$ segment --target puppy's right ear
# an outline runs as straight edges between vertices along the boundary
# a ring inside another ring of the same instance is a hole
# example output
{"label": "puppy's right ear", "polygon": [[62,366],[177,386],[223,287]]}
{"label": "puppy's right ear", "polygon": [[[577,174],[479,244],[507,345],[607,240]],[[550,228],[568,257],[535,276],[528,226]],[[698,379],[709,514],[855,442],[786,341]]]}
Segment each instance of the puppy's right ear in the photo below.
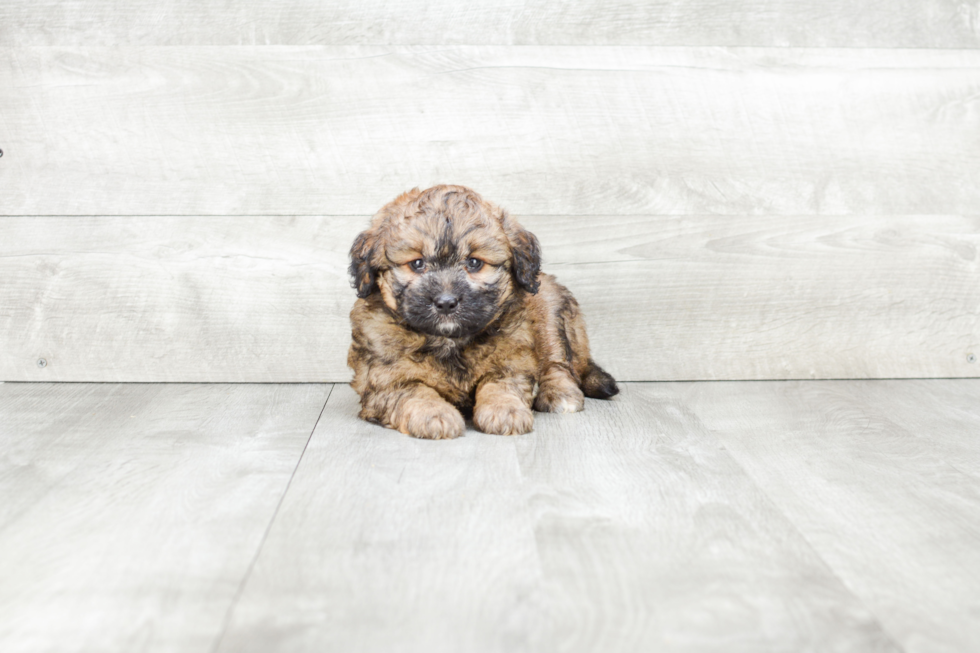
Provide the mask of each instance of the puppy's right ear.
{"label": "puppy's right ear", "polygon": [[378,288],[376,280],[377,270],[372,261],[375,255],[377,243],[376,235],[372,229],[358,235],[353,244],[350,251],[350,257],[351,261],[349,269],[352,287],[355,287],[358,298],[366,298]]}

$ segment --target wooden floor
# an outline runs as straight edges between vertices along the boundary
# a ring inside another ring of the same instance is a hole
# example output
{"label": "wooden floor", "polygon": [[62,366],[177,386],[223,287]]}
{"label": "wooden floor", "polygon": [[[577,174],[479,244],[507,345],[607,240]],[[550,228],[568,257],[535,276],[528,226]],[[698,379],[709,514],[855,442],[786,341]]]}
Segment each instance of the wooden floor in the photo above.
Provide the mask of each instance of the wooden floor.
{"label": "wooden floor", "polygon": [[590,401],[581,415],[538,415],[535,433],[507,438],[472,432],[449,443],[416,440],[356,419],[356,397],[346,385],[90,384],[0,384],[0,651],[51,651],[460,651],[968,651],[980,641],[980,380],[657,383],[628,384],[613,402]]}

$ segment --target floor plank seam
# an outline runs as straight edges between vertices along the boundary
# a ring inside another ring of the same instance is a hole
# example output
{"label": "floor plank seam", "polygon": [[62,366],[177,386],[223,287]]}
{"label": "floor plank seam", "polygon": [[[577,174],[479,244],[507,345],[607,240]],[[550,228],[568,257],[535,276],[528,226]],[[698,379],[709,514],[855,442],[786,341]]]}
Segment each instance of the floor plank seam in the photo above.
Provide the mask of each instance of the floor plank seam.
{"label": "floor plank seam", "polygon": [[836,579],[870,615],[881,632],[895,648],[896,651],[906,653],[906,648],[900,644],[893,633],[886,628],[879,615],[869,607],[862,597],[840,576],[837,571],[826,559],[813,544],[787,512],[782,509],[758,480],[731,452],[714,430],[707,427],[697,416],[692,415],[701,425],[703,430],[726,454],[737,468],[748,478],[777,514],[781,515],[811,551],[816,559],[822,563],[832,577]]}
{"label": "floor plank seam", "polygon": [[[533,561],[537,571],[537,582],[534,588],[533,592],[539,596],[543,595],[546,585],[545,568],[541,554],[541,542],[537,527],[537,520],[531,507],[532,499],[532,494],[527,473],[521,463],[521,454],[518,446],[518,442],[515,438],[511,438],[511,446],[518,476],[520,497],[527,528],[530,536],[530,540],[533,544]],[[535,438],[538,433],[532,432]]]}
{"label": "floor plank seam", "polygon": [[337,384],[330,384],[330,389],[322,407],[287,482],[253,556],[238,586],[226,613],[219,633],[212,648],[210,653],[217,653],[227,632],[233,613],[242,595],[256,563],[260,555],[294,479],[297,471],[301,463],[331,396]]}

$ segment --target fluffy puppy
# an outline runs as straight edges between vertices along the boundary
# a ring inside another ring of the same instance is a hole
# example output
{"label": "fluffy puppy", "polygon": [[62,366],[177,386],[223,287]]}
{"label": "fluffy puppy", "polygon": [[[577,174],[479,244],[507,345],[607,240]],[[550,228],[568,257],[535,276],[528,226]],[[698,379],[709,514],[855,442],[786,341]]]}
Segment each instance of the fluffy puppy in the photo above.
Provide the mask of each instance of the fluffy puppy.
{"label": "fluffy puppy", "polygon": [[544,412],[575,412],[584,409],[584,396],[607,399],[619,392],[615,380],[591,360],[584,321],[574,296],[551,276],[540,272],[540,243],[505,212],[464,186],[442,185],[422,191],[413,188],[382,208],[352,245],[350,272],[358,298],[351,313],[352,340],[347,363],[355,372],[351,385],[361,398],[360,417],[422,439],[458,438],[465,430],[464,415],[471,415],[476,427],[485,432],[504,435],[528,433],[533,428],[532,408]]}

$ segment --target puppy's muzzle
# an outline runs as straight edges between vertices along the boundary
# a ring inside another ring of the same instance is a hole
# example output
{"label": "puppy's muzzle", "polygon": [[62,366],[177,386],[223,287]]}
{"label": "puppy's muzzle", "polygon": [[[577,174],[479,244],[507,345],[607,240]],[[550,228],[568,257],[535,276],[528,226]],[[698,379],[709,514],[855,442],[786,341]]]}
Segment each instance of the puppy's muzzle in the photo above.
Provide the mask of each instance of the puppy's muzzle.
{"label": "puppy's muzzle", "polygon": [[459,303],[459,298],[455,295],[448,293],[442,293],[434,298],[432,301],[435,308],[440,314],[449,315],[455,311]]}

